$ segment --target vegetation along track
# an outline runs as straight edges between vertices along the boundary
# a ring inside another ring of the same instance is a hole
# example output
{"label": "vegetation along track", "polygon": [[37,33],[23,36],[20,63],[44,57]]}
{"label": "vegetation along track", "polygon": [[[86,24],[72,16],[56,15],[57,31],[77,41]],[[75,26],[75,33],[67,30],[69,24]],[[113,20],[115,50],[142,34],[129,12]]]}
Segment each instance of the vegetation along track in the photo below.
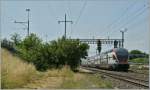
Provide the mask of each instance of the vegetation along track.
{"label": "vegetation along track", "polygon": [[117,79],[127,82],[139,87],[145,88],[149,88],[149,82],[147,78],[147,80],[141,79],[143,77],[139,78],[137,78],[134,74],[134,78],[133,75],[131,78],[130,74],[131,75],[130,73],[132,72],[118,72],[103,70],[94,68],[86,67],[81,67],[88,70],[90,70],[97,73],[101,73],[107,76]]}

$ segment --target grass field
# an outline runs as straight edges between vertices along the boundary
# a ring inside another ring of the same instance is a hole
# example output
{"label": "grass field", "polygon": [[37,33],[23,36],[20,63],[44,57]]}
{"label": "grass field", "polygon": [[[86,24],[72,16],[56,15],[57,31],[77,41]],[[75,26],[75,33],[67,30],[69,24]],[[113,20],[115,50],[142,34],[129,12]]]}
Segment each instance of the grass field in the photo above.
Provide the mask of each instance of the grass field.
{"label": "grass field", "polygon": [[56,88],[60,89],[61,88],[66,89],[70,89],[75,88],[82,89],[87,88],[85,89],[100,88],[112,88],[111,83],[102,79],[99,75],[95,74],[82,73],[78,72],[74,73],[76,72],[71,71],[69,67],[67,66],[61,69],[55,69],[49,70],[45,72],[40,72],[35,69],[34,65],[23,62],[24,61],[15,56],[6,50],[4,49],[2,49],[2,74],[1,83],[2,88],[8,89],[17,88],[38,88],[47,89]]}
{"label": "grass field", "polygon": [[149,64],[149,58],[136,58],[134,59],[130,59],[129,62],[135,63],[148,64]]}
{"label": "grass field", "polygon": [[33,78],[37,78],[35,77],[39,74],[38,73],[35,68],[32,64],[28,64],[24,62],[19,58],[12,55],[14,54],[12,54],[6,50],[5,49],[1,49],[3,50],[0,52],[2,52],[1,57],[2,55],[2,65],[1,80],[2,78],[1,83],[1,87],[4,88],[22,88],[22,86],[30,82],[30,80],[31,82]]}

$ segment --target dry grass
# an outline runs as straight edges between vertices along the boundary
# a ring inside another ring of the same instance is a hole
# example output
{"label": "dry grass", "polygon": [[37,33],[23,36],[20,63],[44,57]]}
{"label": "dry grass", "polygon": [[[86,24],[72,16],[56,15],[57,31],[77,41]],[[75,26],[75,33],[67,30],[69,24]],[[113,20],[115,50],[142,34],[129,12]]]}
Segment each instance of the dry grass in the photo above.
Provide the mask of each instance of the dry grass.
{"label": "dry grass", "polygon": [[24,61],[10,53],[10,52],[4,49],[1,50],[2,54],[2,73],[1,77],[2,75],[1,81],[2,79],[2,88],[4,89],[21,88],[56,88],[60,87],[60,86],[62,82],[64,77],[72,77],[74,73],[66,66],[64,68],[60,69],[55,69],[49,70],[46,72],[39,72],[35,69],[34,65],[27,63],[24,62]]}
{"label": "dry grass", "polygon": [[111,83],[108,82],[101,79],[102,78],[98,75],[92,74],[75,73],[71,71],[68,67],[65,67],[60,70],[54,69],[56,70],[50,70],[46,72],[42,72],[42,77],[40,79],[32,81],[32,82],[24,86],[24,88],[41,89],[92,89],[105,88],[109,89],[107,88],[112,88]]}
{"label": "dry grass", "polygon": [[72,77],[74,73],[75,72],[71,71],[71,69],[67,66],[66,66],[61,69],[53,69],[49,70],[43,74],[45,74],[45,76],[52,77]]}
{"label": "dry grass", "polygon": [[20,59],[20,58],[13,56],[11,53],[4,49],[1,49],[2,63],[2,69],[1,80],[2,88],[20,88],[24,85],[30,82],[31,81],[32,81],[33,77],[34,79],[36,75],[37,77],[37,72],[35,68],[32,64],[28,64],[24,62],[21,60]]}
{"label": "dry grass", "polygon": [[110,82],[109,84],[109,82],[102,79],[101,79],[100,75],[92,74],[75,73],[73,77],[69,78],[66,77],[63,81],[63,83],[62,83],[60,88],[67,89],[99,89],[102,88],[100,89],[104,88],[108,89],[112,89],[112,86]]}
{"label": "dry grass", "polygon": [[36,71],[35,67],[31,64],[26,63],[18,57],[12,55],[11,53],[4,49],[2,49],[2,79],[2,88],[10,88],[8,89],[15,88],[30,88],[35,89],[33,88],[44,89],[55,89],[59,88],[68,89],[74,88],[72,89],[81,89],[85,88],[89,89],[96,88],[112,88],[110,83],[106,82],[99,77],[101,76],[91,74],[79,73],[75,73],[71,71],[69,67],[65,66],[64,68],[60,69],[55,69],[49,70],[46,72],[40,72]]}
{"label": "dry grass", "polygon": [[49,70],[46,72],[41,72],[42,77],[40,79],[32,81],[32,82],[24,86],[24,88],[30,88],[35,89],[40,88],[45,89],[52,88],[50,89],[54,88],[52,89],[56,88],[60,88],[62,83],[65,82],[63,81],[65,77],[66,79],[66,77],[69,78],[73,77],[74,73],[70,70],[70,67],[69,69],[66,65],[64,68],[60,69],[55,69]]}

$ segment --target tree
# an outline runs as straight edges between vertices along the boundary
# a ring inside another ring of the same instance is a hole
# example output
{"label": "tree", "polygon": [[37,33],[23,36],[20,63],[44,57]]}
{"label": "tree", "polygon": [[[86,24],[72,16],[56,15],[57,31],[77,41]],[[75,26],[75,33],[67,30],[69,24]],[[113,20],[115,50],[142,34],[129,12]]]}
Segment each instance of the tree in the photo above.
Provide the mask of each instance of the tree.
{"label": "tree", "polygon": [[46,71],[47,69],[56,68],[60,68],[64,66],[65,65],[69,65],[72,70],[76,70],[76,68],[80,65],[81,61],[81,59],[86,57],[87,55],[87,51],[89,48],[89,46],[88,45],[84,43],[80,43],[79,40],[73,41],[66,39],[63,37],[57,40],[54,40],[50,42],[44,43],[42,43],[42,40],[38,38],[35,34],[31,34],[23,40],[17,47],[18,47],[18,51],[20,52],[20,56],[25,60],[30,63],[33,63],[35,66],[37,70],[42,71]]}
{"label": "tree", "polygon": [[150,56],[144,52],[143,52],[139,50],[131,50],[130,53],[130,59],[141,58],[148,58]]}
{"label": "tree", "polygon": [[32,61],[36,60],[36,56],[38,52],[39,52],[41,47],[42,47],[42,42],[41,44],[42,40],[37,37],[36,34],[32,34],[34,33],[31,34],[23,40],[20,44],[20,45],[17,46],[18,51],[19,51],[22,58],[29,62],[34,62]]}
{"label": "tree", "polygon": [[88,45],[84,43],[80,43],[78,40],[74,41],[72,41],[68,39],[61,38],[61,39],[56,40],[58,41],[52,41],[51,44],[53,51],[54,52],[55,52],[58,62],[59,66],[58,64],[59,67],[66,65],[69,65],[72,70],[76,70],[76,68],[80,65],[81,61],[81,58],[85,58],[87,55],[87,51],[89,48],[89,46]]}
{"label": "tree", "polygon": [[21,38],[19,34],[15,33],[12,35],[11,34],[11,39],[15,45],[17,45],[21,42]]}
{"label": "tree", "polygon": [[132,50],[131,49],[130,54],[142,54],[142,51],[138,50]]}
{"label": "tree", "polygon": [[41,47],[39,52],[37,52],[36,60],[33,62],[36,67],[37,70],[44,71],[50,68],[57,68],[57,61],[58,61],[56,56],[52,50],[51,45],[48,43],[44,44],[43,43],[42,47]]}

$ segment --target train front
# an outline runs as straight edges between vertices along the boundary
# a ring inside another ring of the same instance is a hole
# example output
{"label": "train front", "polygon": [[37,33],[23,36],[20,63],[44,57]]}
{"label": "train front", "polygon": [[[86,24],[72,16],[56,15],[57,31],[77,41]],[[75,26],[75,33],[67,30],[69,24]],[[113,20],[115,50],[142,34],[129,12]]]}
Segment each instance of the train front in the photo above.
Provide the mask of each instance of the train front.
{"label": "train front", "polygon": [[129,55],[128,50],[127,50],[123,48],[117,48],[113,49],[113,54],[114,52],[113,57],[113,59],[114,57],[117,63],[113,65],[113,67],[115,70],[122,71],[128,71],[129,67],[128,59]]}

